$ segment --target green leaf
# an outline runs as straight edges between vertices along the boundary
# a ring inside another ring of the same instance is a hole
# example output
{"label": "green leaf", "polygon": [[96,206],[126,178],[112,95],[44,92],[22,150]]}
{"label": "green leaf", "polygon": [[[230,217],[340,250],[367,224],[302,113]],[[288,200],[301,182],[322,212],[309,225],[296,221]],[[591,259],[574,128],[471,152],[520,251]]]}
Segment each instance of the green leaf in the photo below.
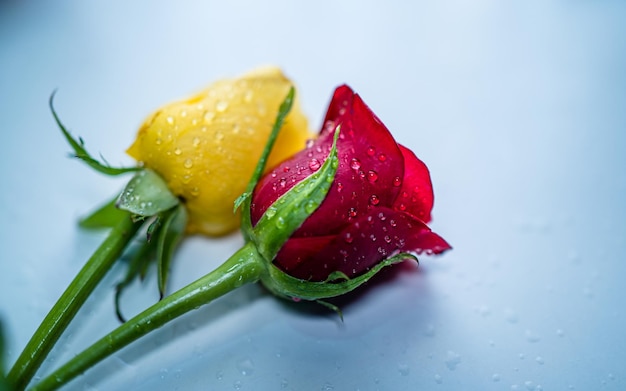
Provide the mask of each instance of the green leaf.
{"label": "green leaf", "polygon": [[122,211],[116,207],[116,202],[119,196],[117,194],[113,199],[79,221],[79,227],[87,229],[94,229],[111,228],[118,224],[123,215],[127,215],[128,211]]}
{"label": "green leaf", "polygon": [[124,278],[116,285],[114,301],[116,314],[119,320],[123,323],[126,321],[121,310],[121,295],[137,276],[141,281],[148,266],[153,259],[156,252],[156,241],[151,242],[146,240],[136,247],[131,253],[128,261],[127,270]]}
{"label": "green leaf", "polygon": [[314,282],[298,279],[291,276],[282,271],[272,264],[268,268],[269,274],[262,278],[262,283],[271,291],[278,296],[289,299],[297,298],[307,300],[312,300],[317,301],[321,299],[343,295],[357,288],[369,280],[376,274],[385,267],[410,259],[418,262],[417,257],[409,253],[401,253],[384,260],[373,267],[367,272],[354,278],[335,282]]}
{"label": "green leaf", "polygon": [[55,90],[51,95],[49,101],[49,105],[53,116],[58,126],[61,130],[66,139],[74,151],[74,155],[73,156],[83,161],[93,169],[101,173],[112,176],[140,170],[140,167],[134,167],[118,168],[109,166],[105,159],[103,164],[91,156],[84,147],[84,141],[80,136],[78,140],[74,139],[62,123],[55,110],[53,103],[56,92]]}
{"label": "green leaf", "polygon": [[252,228],[250,212],[250,208],[251,196],[265,169],[266,163],[277,137],[286,117],[292,108],[295,94],[295,90],[292,86],[287,95],[281,104],[275,121],[267,142],[251,178],[244,193],[236,199],[234,206],[234,213],[241,205],[242,209],[242,222],[241,227],[245,240],[248,241],[252,239]]}
{"label": "green leaf", "polygon": [[325,198],[334,179],[338,166],[337,149],[336,145],[340,132],[339,126],[335,132],[332,148],[327,159],[319,170],[296,185],[277,200],[269,207],[253,229],[253,239],[260,254],[270,263],[275,256],[286,241],[319,206]]}
{"label": "green leaf", "polygon": [[153,216],[170,209],[179,204],[178,198],[172,194],[164,180],[160,176],[150,169],[143,169],[136,174],[129,182],[119,197],[116,204],[118,208],[129,212],[136,215],[146,217]]}
{"label": "green leaf", "polygon": [[157,247],[157,263],[158,281],[160,297],[164,298],[170,267],[172,257],[184,233],[187,222],[187,213],[185,207],[180,205],[164,213],[163,217],[163,226],[158,230]]}

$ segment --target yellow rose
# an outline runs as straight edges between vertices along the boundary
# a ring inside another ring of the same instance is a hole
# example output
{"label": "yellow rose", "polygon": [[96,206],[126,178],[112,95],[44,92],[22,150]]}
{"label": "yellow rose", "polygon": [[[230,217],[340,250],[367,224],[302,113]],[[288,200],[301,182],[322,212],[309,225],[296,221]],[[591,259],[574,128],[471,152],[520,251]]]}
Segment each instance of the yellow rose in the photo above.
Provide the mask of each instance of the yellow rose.
{"label": "yellow rose", "polygon": [[[185,203],[189,216],[187,232],[211,235],[222,235],[235,229],[239,224],[239,217],[233,214],[233,204],[236,198],[243,193],[265,145],[281,103],[293,84],[277,68],[264,68],[244,75],[240,78],[218,81],[200,93],[186,100],[172,103],[158,110],[147,119],[140,129],[136,139],[127,152],[131,156],[160,175],[166,182],[170,190]],[[268,161],[269,168],[304,148],[306,140],[311,137],[305,117],[296,102],[287,118]]]}

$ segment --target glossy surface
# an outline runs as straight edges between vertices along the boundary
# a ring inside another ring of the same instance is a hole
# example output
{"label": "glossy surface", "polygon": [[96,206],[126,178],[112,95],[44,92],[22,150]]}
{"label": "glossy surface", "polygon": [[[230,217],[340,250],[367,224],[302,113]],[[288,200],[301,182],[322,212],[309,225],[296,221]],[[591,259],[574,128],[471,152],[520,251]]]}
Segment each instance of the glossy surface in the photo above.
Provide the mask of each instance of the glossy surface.
{"label": "glossy surface", "polygon": [[[434,389],[517,390],[590,389],[625,389],[626,314],[620,301],[625,296],[626,254],[626,132],[626,6],[618,1],[445,2],[434,5],[400,6],[358,2],[258,2],[154,4],[8,1],[0,3],[0,116],[2,123],[0,222],[0,313],[9,338],[8,362],[12,363],[49,308],[105,235],[78,230],[76,219],[120,191],[125,180],[104,178],[65,156],[68,149],[48,110],[47,99],[58,88],[55,104],[61,118],[73,133],[84,138],[91,153],[101,152],[111,164],[131,164],[125,152],[146,115],[164,103],[189,95],[220,77],[235,76],[258,65],[277,64],[298,84],[301,102],[314,128],[320,123],[334,87],[350,83],[401,143],[410,147],[430,167],[435,193],[432,228],[452,243],[454,250],[440,258],[422,257],[419,269],[400,266],[341,303],[346,322],[318,307],[276,300],[257,286],[246,287],[184,317],[117,354],[72,383],[67,389],[140,390],[248,389],[339,390]],[[113,286],[124,273],[120,264],[106,277],[42,370],[51,370],[118,324],[113,309]],[[216,267],[242,245],[241,236],[233,235],[216,241],[195,237],[187,241],[174,260],[171,287],[177,289]],[[144,285],[135,284],[125,295],[124,313],[133,314],[158,298],[154,271]]]}

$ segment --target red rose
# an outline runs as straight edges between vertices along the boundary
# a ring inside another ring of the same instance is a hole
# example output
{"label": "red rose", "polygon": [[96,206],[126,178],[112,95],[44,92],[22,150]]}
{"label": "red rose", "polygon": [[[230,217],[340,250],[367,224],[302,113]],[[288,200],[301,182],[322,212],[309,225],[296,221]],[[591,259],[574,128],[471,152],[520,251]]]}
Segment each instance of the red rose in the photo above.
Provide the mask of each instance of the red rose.
{"label": "red rose", "polygon": [[396,143],[387,129],[357,94],[345,85],[337,88],[330,104],[322,130],[317,140],[309,143],[305,149],[277,166],[259,182],[253,195],[251,207],[252,224],[256,225],[268,208],[281,196],[320,168],[331,150],[335,128],[342,126],[337,145],[339,164],[334,180],[326,197],[318,208],[292,235],[275,257],[274,264],[290,276],[309,281],[325,281],[332,272],[341,272],[350,278],[360,275],[384,260],[400,252],[431,253],[436,255],[452,247],[427,226],[433,205],[433,192],[428,168],[408,149]]}

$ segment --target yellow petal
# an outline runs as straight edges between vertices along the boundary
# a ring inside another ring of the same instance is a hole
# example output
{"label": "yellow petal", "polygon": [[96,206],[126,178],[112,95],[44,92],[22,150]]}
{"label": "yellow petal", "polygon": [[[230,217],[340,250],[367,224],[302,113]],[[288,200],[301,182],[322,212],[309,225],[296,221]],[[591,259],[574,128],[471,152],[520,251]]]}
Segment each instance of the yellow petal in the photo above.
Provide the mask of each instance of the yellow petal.
{"label": "yellow petal", "polygon": [[[164,106],[149,117],[140,129],[136,140],[126,152],[131,156],[162,176],[173,193],[184,200],[189,213],[187,232],[220,235],[230,232],[239,226],[239,216],[233,214],[233,204],[235,199],[242,194],[263,150],[275,119],[280,104],[293,84],[277,68],[263,68],[236,79],[218,81],[200,93],[186,100]],[[304,148],[307,139],[313,137],[308,129],[307,122],[296,101],[291,112],[287,117],[268,162],[268,168]]]}

